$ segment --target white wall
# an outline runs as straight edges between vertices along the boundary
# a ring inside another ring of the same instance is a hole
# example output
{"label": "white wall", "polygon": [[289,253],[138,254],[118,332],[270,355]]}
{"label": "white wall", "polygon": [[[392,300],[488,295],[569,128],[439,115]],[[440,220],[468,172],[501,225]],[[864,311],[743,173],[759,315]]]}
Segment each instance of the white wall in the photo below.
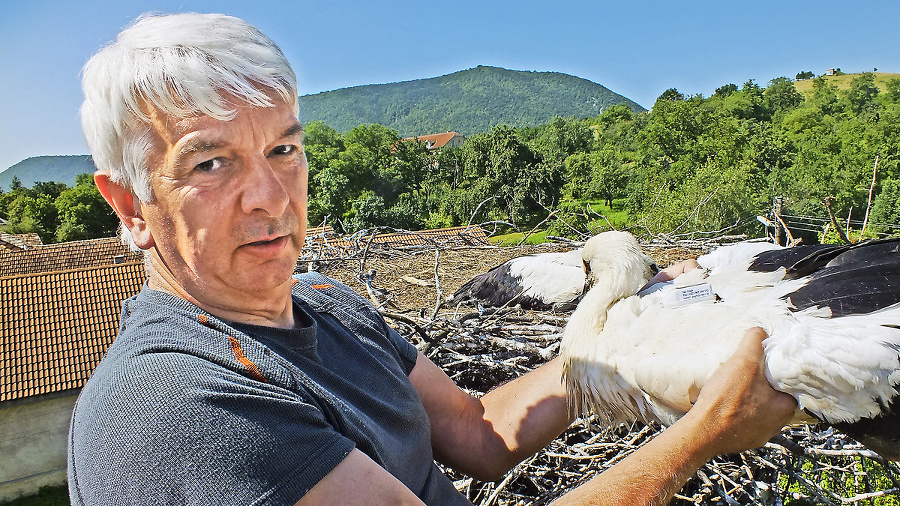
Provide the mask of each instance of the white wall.
{"label": "white wall", "polygon": [[0,403],[0,501],[12,499],[37,492],[41,486],[66,484],[66,455],[69,424],[77,393],[73,392],[69,395],[51,397],[12,405],[8,402]]}

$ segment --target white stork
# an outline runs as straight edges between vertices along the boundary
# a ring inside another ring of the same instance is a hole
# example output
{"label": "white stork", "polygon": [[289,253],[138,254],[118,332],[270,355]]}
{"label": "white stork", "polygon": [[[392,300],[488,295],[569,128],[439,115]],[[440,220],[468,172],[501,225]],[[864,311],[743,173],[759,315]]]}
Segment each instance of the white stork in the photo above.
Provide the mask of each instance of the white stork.
{"label": "white stork", "polygon": [[767,378],[775,389],[792,395],[799,402],[795,422],[819,420],[833,425],[888,459],[900,460],[900,239],[873,241],[846,246],[820,245],[785,248],[763,243],[743,243],[722,247],[697,259],[701,267],[636,294],[650,276],[649,259],[642,254],[636,240],[628,233],[614,232],[597,235],[586,243],[583,254],[593,286],[583,297],[565,329],[560,352],[564,359],[564,375],[573,409],[581,413],[593,412],[610,422],[638,420],[671,424],[688,410],[711,373],[735,351],[744,331],[758,325],[770,335],[764,342]]}
{"label": "white stork", "polygon": [[567,252],[555,253],[541,253],[517,257],[476,276],[464,284],[448,299],[447,303],[456,303],[473,300],[488,306],[513,306],[518,305],[524,309],[549,310],[570,310],[574,308],[583,290],[585,283],[585,272],[582,260],[581,248]]}

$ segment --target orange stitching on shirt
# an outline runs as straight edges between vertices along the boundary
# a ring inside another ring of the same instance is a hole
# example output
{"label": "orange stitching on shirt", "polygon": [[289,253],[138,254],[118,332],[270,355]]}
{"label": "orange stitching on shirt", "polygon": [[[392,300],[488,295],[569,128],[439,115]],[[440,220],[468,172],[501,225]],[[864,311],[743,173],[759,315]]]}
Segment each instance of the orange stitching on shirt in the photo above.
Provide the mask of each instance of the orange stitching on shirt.
{"label": "orange stitching on shirt", "polygon": [[199,323],[205,326],[209,326],[209,321],[207,316],[202,314],[198,314],[197,317]]}
{"label": "orange stitching on shirt", "polygon": [[315,285],[311,285],[311,288],[316,289],[323,289],[332,288],[335,286],[331,284],[317,284]]}
{"label": "orange stitching on shirt", "polygon": [[262,382],[269,383],[259,370],[257,366],[245,356],[238,340],[234,336],[229,336],[232,351],[236,359],[247,368],[252,378]]}

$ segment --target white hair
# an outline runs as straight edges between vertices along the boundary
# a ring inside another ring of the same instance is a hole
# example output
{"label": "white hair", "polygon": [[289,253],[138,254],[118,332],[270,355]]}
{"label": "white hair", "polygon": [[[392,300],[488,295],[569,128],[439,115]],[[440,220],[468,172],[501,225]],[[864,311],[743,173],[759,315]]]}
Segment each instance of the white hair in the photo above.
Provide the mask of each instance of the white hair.
{"label": "white hair", "polygon": [[97,52],[84,66],[82,85],[85,98],[81,111],[83,131],[98,171],[108,174],[111,180],[128,188],[142,203],[152,199],[149,182],[150,108],[172,118],[183,118],[200,114],[223,120],[232,119],[237,111],[222,94],[230,94],[252,106],[269,107],[274,105],[267,92],[274,92],[297,111],[298,98],[295,74],[279,47],[256,28],[237,18],[218,14],[185,13],[169,15],[143,15],[118,35],[117,39]]}

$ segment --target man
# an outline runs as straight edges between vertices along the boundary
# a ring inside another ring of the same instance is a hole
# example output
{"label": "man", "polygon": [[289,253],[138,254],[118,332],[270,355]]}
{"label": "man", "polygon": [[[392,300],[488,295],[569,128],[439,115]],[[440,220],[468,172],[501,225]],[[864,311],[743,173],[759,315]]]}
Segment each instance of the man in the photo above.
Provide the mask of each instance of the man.
{"label": "man", "polygon": [[[119,336],[81,393],[73,414],[69,453],[69,485],[72,504],[467,504],[434,464],[435,459],[478,478],[495,479],[551,441],[571,423],[558,359],[477,399],[465,394],[437,367],[394,332],[365,301],[335,281],[313,274],[290,277],[305,237],[307,168],[298,120],[295,77],[281,51],[261,33],[238,19],[219,15],[186,15],[143,17],[87,63],[84,73],[83,127],[98,168],[94,181],[121,221],[123,237],[144,252],[149,281],[140,294],[124,303]],[[776,433],[794,410],[793,399],[770,389],[762,374],[762,331],[750,331],[739,352],[714,375],[688,415],[630,457],[559,501],[589,504],[664,503],[704,463],[716,454],[759,446]]]}

